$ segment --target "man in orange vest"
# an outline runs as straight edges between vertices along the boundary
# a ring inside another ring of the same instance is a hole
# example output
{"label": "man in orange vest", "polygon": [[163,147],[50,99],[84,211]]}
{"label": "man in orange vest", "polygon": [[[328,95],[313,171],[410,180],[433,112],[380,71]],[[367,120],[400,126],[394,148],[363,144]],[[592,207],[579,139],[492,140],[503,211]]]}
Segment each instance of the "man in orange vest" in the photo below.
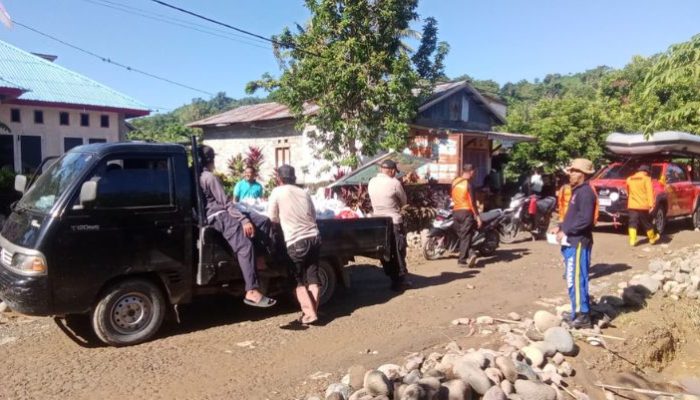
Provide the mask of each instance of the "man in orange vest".
{"label": "man in orange vest", "polygon": [[655,232],[654,227],[651,221],[651,213],[654,207],[654,194],[650,175],[650,167],[647,165],[640,165],[635,174],[627,178],[626,183],[628,195],[628,202],[629,224],[628,229],[630,246],[635,246],[637,241],[637,232],[639,225],[645,230],[650,244],[655,244],[660,238],[659,234]]}
{"label": "man in orange vest", "polygon": [[466,266],[470,268],[474,267],[476,260],[476,254],[470,251],[473,231],[481,227],[481,221],[477,210],[474,205],[473,198],[473,187],[471,181],[476,172],[474,168],[470,163],[463,166],[462,175],[453,181],[451,195],[454,206],[453,211],[454,225],[459,238],[459,253],[458,264]]}

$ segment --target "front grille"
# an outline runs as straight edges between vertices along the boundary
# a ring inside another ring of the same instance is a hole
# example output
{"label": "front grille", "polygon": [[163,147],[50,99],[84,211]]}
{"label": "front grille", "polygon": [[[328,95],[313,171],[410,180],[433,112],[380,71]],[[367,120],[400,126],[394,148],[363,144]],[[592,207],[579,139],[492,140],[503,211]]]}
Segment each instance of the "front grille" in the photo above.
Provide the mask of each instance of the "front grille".
{"label": "front grille", "polygon": [[3,249],[0,250],[0,261],[4,266],[8,267],[12,264],[13,253],[10,252],[3,248]]}

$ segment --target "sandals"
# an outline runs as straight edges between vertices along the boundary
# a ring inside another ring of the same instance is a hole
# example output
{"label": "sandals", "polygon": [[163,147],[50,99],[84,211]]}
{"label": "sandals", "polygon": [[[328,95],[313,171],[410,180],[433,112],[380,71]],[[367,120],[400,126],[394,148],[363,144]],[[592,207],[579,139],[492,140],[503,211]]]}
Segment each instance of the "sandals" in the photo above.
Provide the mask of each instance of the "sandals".
{"label": "sandals", "polygon": [[275,305],[277,301],[264,295],[263,295],[259,301],[255,302],[249,299],[245,298],[244,298],[243,302],[247,305],[255,307],[263,308],[267,308],[271,307]]}

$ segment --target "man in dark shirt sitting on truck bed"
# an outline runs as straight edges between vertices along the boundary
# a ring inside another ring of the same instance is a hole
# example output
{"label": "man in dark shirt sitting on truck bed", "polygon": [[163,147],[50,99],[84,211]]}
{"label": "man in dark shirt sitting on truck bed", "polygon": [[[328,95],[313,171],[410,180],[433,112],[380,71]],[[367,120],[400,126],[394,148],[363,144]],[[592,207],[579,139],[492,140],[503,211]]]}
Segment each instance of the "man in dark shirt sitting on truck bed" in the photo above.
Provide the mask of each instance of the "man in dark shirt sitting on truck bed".
{"label": "man in dark shirt sitting on truck bed", "polygon": [[259,290],[259,285],[255,264],[255,252],[252,240],[255,234],[255,227],[249,217],[240,212],[227,198],[222,184],[217,177],[213,174],[215,154],[211,147],[204,145],[199,148],[200,157],[202,161],[203,169],[200,179],[200,183],[206,203],[207,222],[220,232],[232,248],[237,257],[244,278],[246,293],[244,303],[251,306],[260,307],[269,307],[274,305],[276,301],[263,295]]}

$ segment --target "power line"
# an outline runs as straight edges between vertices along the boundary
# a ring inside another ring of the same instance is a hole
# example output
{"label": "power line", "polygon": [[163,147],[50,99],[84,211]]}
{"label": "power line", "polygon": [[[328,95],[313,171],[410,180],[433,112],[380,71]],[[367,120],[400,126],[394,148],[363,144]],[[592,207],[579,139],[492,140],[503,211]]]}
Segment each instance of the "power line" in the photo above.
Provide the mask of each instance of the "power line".
{"label": "power line", "polygon": [[281,47],[291,47],[297,50],[310,55],[319,56],[321,55],[300,48],[293,44],[289,43],[283,43],[266,37],[231,25],[205,16],[185,9],[181,8],[160,0],[151,0],[151,1],[161,5],[181,12],[213,23],[256,38],[261,39]]}
{"label": "power line", "polygon": [[217,29],[215,29],[202,25],[152,12],[142,9],[106,0],[82,0],[82,1],[96,5],[153,20],[214,36],[255,47],[267,50],[271,50],[271,48],[266,46],[261,45],[263,41],[254,41],[246,36],[240,35]]}
{"label": "power line", "polygon": [[152,78],[194,91],[213,96],[213,94],[209,92],[186,85],[142,70],[134,68],[110,59],[110,58],[99,55],[93,52],[67,42],[28,26],[14,19],[13,23],[38,34],[79,51],[83,53],[99,59],[104,62],[121,67],[129,71],[135,72]]}

